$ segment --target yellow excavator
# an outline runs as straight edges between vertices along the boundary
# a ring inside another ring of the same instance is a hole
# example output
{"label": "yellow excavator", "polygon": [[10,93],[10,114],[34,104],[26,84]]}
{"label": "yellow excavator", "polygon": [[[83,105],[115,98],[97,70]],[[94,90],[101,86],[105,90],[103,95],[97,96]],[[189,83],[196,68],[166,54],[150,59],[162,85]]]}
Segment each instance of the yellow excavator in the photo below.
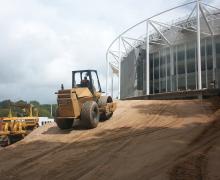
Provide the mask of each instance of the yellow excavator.
{"label": "yellow excavator", "polygon": [[109,119],[112,115],[116,108],[116,104],[113,100],[111,96],[103,96],[98,75],[96,70],[82,70],[78,71],[72,71],[72,89],[64,89],[63,85],[61,85],[61,89],[57,93],[57,101],[58,107],[56,113],[55,121],[60,129],[68,129],[72,128],[75,119],[80,119],[80,124],[86,128],[96,128],[100,120],[105,120]]}
{"label": "yellow excavator", "polygon": [[[38,123],[39,119],[38,117],[38,113],[37,109],[32,106],[31,104],[19,105],[12,104],[9,109],[9,112],[8,117],[0,117],[0,145],[2,146],[6,146],[11,144],[20,140],[25,136],[31,131],[39,126]],[[20,108],[22,111],[23,112],[19,114],[19,117],[15,116],[12,116],[12,107]],[[33,116],[33,108],[35,111],[35,116]]]}

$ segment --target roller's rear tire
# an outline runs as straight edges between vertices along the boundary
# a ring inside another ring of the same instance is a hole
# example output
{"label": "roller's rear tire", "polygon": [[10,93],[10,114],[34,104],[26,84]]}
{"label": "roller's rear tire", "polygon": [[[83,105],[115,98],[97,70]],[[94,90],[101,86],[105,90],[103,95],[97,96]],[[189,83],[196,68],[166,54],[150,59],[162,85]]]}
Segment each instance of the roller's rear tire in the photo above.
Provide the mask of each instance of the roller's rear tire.
{"label": "roller's rear tire", "polygon": [[84,103],[82,107],[81,113],[81,117],[80,117],[82,124],[84,127],[89,129],[97,127],[97,126],[99,122],[99,109],[97,103],[93,101],[88,101]]}
{"label": "roller's rear tire", "polygon": [[111,113],[104,113],[100,114],[100,119],[101,121],[105,121],[109,119],[110,119],[113,114],[113,112],[109,112]]}
{"label": "roller's rear tire", "polygon": [[75,120],[71,119],[67,119],[63,118],[65,119],[60,118],[58,119],[56,119],[57,126],[61,129],[63,130],[72,128],[73,124],[73,121]]}
{"label": "roller's rear tire", "polygon": [[[73,125],[74,119],[59,118],[55,118],[55,121],[58,127],[62,130],[71,129]],[[59,117],[58,109],[56,109],[56,117]]]}
{"label": "roller's rear tire", "polygon": [[[98,99],[98,103],[99,107],[103,107],[107,105],[107,103],[112,103],[113,101],[111,96],[101,96],[99,100]],[[100,121],[104,121],[109,119],[113,114],[113,112],[107,112],[109,113],[105,112],[102,112],[100,115]]]}

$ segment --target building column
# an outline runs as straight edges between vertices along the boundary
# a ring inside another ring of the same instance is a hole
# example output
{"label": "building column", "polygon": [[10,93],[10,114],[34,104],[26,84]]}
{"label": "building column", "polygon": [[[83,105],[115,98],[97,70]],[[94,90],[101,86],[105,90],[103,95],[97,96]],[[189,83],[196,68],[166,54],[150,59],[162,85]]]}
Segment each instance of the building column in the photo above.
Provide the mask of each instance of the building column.
{"label": "building column", "polygon": [[118,90],[118,99],[122,98],[121,97],[121,93],[120,95],[121,91],[121,37],[119,37],[119,63],[118,61],[119,65],[119,73],[118,71],[119,75],[118,85],[119,83],[118,87],[119,85]]}
{"label": "building column", "polygon": [[[108,57],[106,59],[106,69],[107,67],[106,76],[106,93],[105,93],[107,97],[108,93],[108,85],[109,71],[109,64]],[[109,55],[105,55],[107,56]]]}
{"label": "building column", "polygon": [[206,88],[208,88],[208,75],[207,62],[207,39],[205,39],[205,67],[206,81]]}
{"label": "building column", "polygon": [[176,91],[178,91],[178,76],[179,78],[178,73],[178,58],[177,49],[177,45],[175,49],[176,63]]}
{"label": "building column", "polygon": [[159,94],[161,91],[161,84],[160,71],[160,67],[161,69],[160,64],[160,50],[159,53]]}
{"label": "building column", "polygon": [[112,71],[111,84],[111,96],[113,99],[113,92],[114,84],[113,86],[114,80],[113,78],[115,77],[113,77],[114,75]]}
{"label": "building column", "polygon": [[170,46],[170,87],[171,85],[170,89],[171,87],[171,92],[175,91],[174,90],[174,83],[173,85],[174,77],[174,65],[173,52],[173,48],[174,47]]}
{"label": "building column", "polygon": [[[214,36],[212,34],[212,50],[213,64],[213,82],[215,80],[216,82],[216,69],[217,71],[216,66],[216,48]],[[216,85],[216,88],[218,88],[218,82]]]}
{"label": "building column", "polygon": [[155,93],[154,88],[154,53],[152,54],[153,58],[153,95]]}
{"label": "building column", "polygon": [[197,61],[198,65],[197,67],[198,69],[198,89],[201,90],[202,88],[202,81],[201,66],[201,45],[200,34],[201,36],[200,31],[200,2],[201,1],[197,0],[197,55],[198,63]]}
{"label": "building column", "polygon": [[150,22],[146,21],[146,95],[149,95],[150,93],[150,69],[149,65],[150,67],[149,58],[149,23]]}
{"label": "building column", "polygon": [[168,91],[167,84],[167,48],[165,51],[165,64],[166,78],[166,93]]}
{"label": "building column", "polygon": [[184,49],[185,53],[184,57],[185,65],[185,87],[187,91],[188,88],[188,83],[187,70],[187,45],[185,42]]}
{"label": "building column", "polygon": [[197,53],[196,44],[195,47],[195,56],[194,60],[195,66],[195,79],[196,91],[198,88],[198,74],[197,71],[198,73],[197,66],[198,68],[197,64],[198,60],[197,59]]}

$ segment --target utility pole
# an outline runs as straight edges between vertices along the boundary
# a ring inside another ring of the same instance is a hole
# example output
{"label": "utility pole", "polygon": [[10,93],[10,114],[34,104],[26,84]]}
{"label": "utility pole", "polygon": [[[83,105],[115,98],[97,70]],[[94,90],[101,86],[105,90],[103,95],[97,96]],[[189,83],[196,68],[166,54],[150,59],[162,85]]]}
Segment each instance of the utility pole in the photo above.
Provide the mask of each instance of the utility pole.
{"label": "utility pole", "polygon": [[51,109],[50,107],[51,113],[51,117],[53,117],[53,105],[51,103]]}

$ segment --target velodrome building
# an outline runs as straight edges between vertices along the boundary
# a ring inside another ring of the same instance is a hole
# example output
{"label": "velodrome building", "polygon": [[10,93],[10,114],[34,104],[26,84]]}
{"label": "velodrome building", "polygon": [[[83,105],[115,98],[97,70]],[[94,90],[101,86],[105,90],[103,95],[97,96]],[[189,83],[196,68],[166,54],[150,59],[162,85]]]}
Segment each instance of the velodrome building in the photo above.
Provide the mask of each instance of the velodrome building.
{"label": "velodrome building", "polygon": [[[204,3],[201,1],[193,1],[160,13],[136,24],[130,28],[126,30],[115,39],[107,50],[106,59],[108,69],[106,87],[108,93],[113,93],[115,83],[113,82],[114,76],[118,77],[118,97],[122,99],[147,96],[154,96],[158,94],[165,94],[192,92],[198,91],[199,92],[216,89],[220,89],[220,8]],[[181,16],[170,21],[172,22],[166,22],[166,18],[162,18],[173,14],[179,11]]]}

